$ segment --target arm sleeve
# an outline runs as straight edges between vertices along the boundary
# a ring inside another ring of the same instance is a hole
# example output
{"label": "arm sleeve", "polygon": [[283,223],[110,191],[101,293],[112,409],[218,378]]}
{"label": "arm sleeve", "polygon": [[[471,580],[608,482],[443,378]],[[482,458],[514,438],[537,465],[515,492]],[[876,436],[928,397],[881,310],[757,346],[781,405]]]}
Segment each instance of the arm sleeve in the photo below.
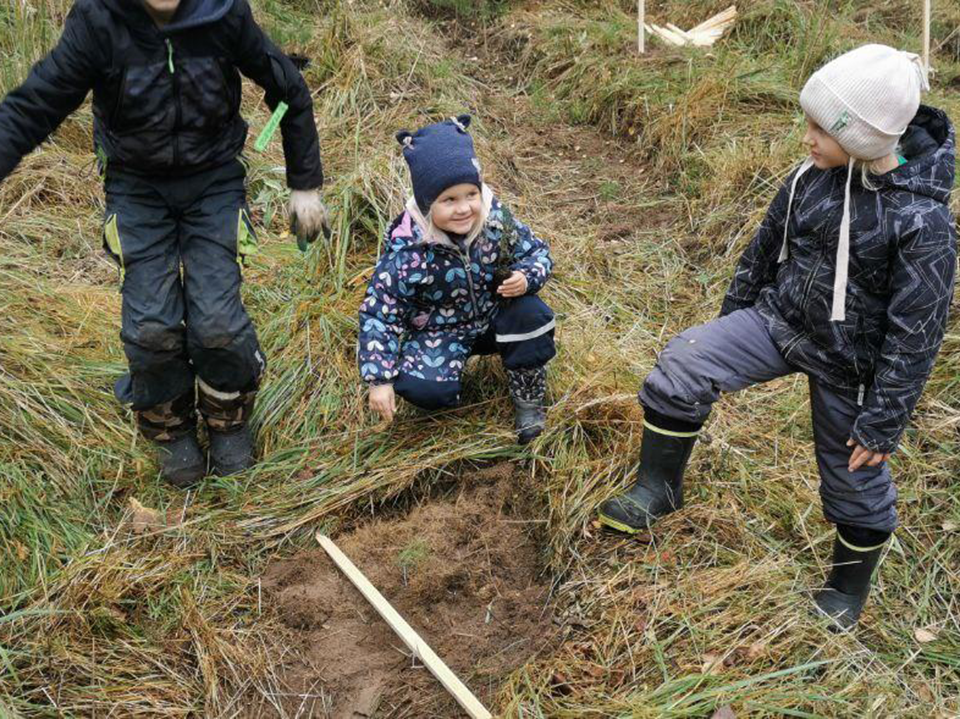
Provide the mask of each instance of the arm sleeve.
{"label": "arm sleeve", "polygon": [[893,293],[887,310],[888,328],[875,369],[874,379],[852,431],[852,439],[870,451],[886,453],[895,451],[929,377],[944,337],[949,309],[953,297],[957,254],[956,235],[951,219],[934,221],[930,216],[917,215],[918,226],[904,238],[893,261],[892,282]]}
{"label": "arm sleeve", "polygon": [[517,236],[512,269],[523,272],[526,277],[528,284],[527,294],[535,294],[544,286],[552,273],[553,263],[549,248],[546,242],[534,234],[528,226],[518,220],[514,219]]}
{"label": "arm sleeve", "polygon": [[287,184],[291,189],[304,190],[319,188],[324,183],[319,148],[319,141],[314,117],[312,97],[302,75],[290,59],[264,33],[254,19],[247,0],[238,0],[237,5],[240,16],[239,40],[234,61],[241,72],[265,90],[265,101],[272,112],[282,101],[289,107],[280,125],[287,168]]}
{"label": "arm sleeve", "polygon": [[720,316],[725,316],[735,311],[748,308],[754,305],[762,289],[774,281],[776,277],[778,260],[783,241],[784,227],[789,199],[791,176],[781,188],[767,212],[753,239],[741,257],[722,305]]}
{"label": "arm sleeve", "polygon": [[24,83],[9,93],[0,104],[0,181],[8,176],[16,167],[24,156],[41,144],[83,101],[92,86],[95,70],[91,57],[94,44],[86,22],[79,7],[74,5],[67,17],[60,40],[50,53],[34,66]]}
{"label": "arm sleeve", "polygon": [[359,315],[359,326],[358,363],[362,380],[370,385],[392,383],[396,377],[401,340],[414,307],[412,302],[413,288],[407,275],[403,259],[397,252],[387,252],[380,259],[369,282],[365,297],[361,305]]}

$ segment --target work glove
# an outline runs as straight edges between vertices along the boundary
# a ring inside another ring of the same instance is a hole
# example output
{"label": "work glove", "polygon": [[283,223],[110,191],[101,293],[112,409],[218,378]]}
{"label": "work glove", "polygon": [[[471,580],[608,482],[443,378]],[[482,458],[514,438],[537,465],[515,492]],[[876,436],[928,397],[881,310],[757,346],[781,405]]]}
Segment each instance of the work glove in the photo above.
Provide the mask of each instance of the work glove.
{"label": "work glove", "polygon": [[308,245],[316,240],[322,231],[325,239],[329,240],[332,234],[328,219],[328,213],[323,203],[319,189],[311,190],[291,190],[289,205],[290,231],[297,236],[298,248],[305,253]]}

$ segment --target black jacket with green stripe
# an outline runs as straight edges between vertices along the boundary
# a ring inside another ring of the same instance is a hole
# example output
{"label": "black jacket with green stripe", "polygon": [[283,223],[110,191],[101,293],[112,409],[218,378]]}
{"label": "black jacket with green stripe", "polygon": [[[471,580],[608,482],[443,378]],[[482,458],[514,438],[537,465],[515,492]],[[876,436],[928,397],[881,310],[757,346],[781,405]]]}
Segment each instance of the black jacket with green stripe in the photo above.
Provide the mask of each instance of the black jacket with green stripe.
{"label": "black jacket with green stripe", "polygon": [[0,106],[0,180],[12,172],[23,157],[46,139],[93,90],[94,140],[98,156],[111,166],[139,174],[177,176],[213,168],[239,156],[249,128],[240,115],[241,72],[266,90],[266,103],[273,111],[282,101],[289,107],[280,125],[287,164],[287,182],[292,189],[312,189],[322,186],[323,177],[311,95],[295,64],[267,38],[254,19],[247,0],[182,0],[171,24],[158,28],[139,0],[77,0],[68,14],[59,43],[32,70],[25,82],[7,95]]}

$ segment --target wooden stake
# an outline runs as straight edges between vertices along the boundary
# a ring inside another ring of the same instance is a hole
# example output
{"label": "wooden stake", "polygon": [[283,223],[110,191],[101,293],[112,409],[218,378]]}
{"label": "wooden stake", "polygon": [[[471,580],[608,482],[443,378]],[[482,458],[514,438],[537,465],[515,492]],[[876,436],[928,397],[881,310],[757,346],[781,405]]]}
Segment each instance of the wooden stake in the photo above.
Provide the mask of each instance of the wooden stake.
{"label": "wooden stake", "polygon": [[923,37],[923,60],[928,80],[930,79],[931,69],[931,0],[924,0]]}
{"label": "wooden stake", "polygon": [[640,54],[645,54],[645,0],[638,0],[638,49]]}
{"label": "wooden stake", "polygon": [[335,563],[406,645],[423,663],[472,719],[492,719],[492,715],[379,592],[331,539],[318,531],[315,536],[317,541]]}

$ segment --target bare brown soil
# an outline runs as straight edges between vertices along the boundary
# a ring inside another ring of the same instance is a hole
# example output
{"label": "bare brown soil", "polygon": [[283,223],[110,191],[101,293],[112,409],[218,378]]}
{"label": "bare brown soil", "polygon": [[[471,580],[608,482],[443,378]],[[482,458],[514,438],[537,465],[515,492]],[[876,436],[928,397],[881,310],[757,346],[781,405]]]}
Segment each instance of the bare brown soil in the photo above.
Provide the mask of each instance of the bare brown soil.
{"label": "bare brown soil", "polygon": [[[524,515],[521,484],[512,464],[504,463],[467,476],[454,496],[418,506],[401,518],[375,520],[335,539],[341,549],[483,702],[493,709],[498,689],[509,674],[555,641],[557,634],[549,604],[549,584],[542,578],[539,553],[531,528],[537,525]],[[359,717],[462,717],[457,704],[421,665],[319,548],[270,564],[263,578],[264,603],[273,605],[290,633],[292,650],[280,674],[282,703],[286,716],[352,719]]]}

